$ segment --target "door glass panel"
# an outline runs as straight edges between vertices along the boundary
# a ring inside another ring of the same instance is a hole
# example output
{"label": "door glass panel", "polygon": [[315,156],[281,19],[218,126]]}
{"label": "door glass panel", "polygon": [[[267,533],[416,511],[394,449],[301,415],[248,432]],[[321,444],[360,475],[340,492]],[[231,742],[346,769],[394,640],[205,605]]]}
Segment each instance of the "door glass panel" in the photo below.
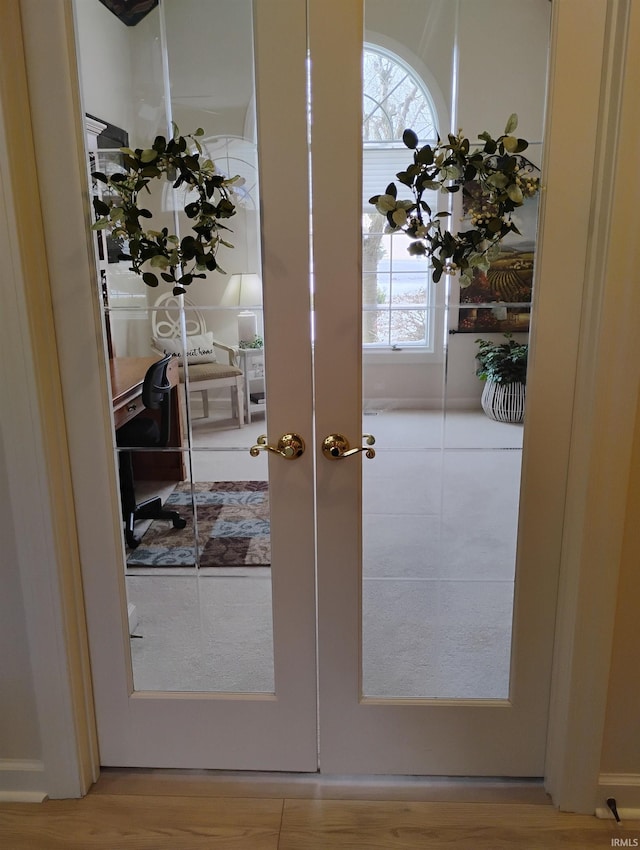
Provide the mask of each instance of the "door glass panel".
{"label": "door glass panel", "polygon": [[[506,330],[521,344],[528,340],[538,202],[529,200],[515,218],[522,235],[509,237],[497,261],[486,275],[477,275],[470,287],[461,290],[457,276],[444,277],[435,285],[425,260],[417,261],[407,253],[408,237],[384,234],[384,220],[367,200],[395,180],[400,197],[412,197],[395,177],[412,163],[414,154],[401,143],[404,129],[416,129],[422,146],[461,128],[473,140],[483,131],[500,136],[511,113],[519,114],[518,133],[531,143],[525,154],[531,161],[531,176],[539,175],[550,17],[547,0],[507,3],[500,0],[460,0],[456,2],[400,0],[392,5],[376,0],[365,0],[363,183],[365,187],[363,226],[363,432],[376,436],[376,459],[363,461],[362,688],[368,697],[508,699],[517,543],[518,509],[524,424],[492,420],[481,407],[483,384],[476,375],[477,338],[502,342]],[[458,195],[431,195],[430,206],[451,212],[446,228],[455,230],[466,212]],[[498,31],[505,50],[487,50]],[[384,110],[371,108],[373,99],[385,104]]]}
{"label": "door glass panel", "polygon": [[[114,413],[114,446],[123,503],[157,498],[169,517],[158,517],[155,503],[138,515],[131,535],[122,549],[129,620],[134,690],[270,693],[274,691],[269,491],[266,455],[251,457],[248,451],[267,428],[254,82],[252,0],[165,0],[134,25],[127,25],[97,0],[77,0],[76,10],[84,109],[94,120],[87,123],[92,168],[109,174],[122,168],[121,146],[148,149],[157,135],[173,134],[172,121],[184,136],[201,128],[202,157],[214,160],[218,172],[238,179],[232,197],[236,210],[216,258],[221,268],[193,281],[185,294],[173,295],[170,282],[150,288],[130,268],[127,243],[101,230],[95,237]],[[153,213],[152,229],[186,236],[191,225],[183,210],[188,196],[165,181],[156,181],[144,204]],[[140,392],[148,367],[170,353],[170,427],[164,441],[162,422],[164,407],[153,411]],[[92,193],[103,192],[101,184],[92,181]]]}

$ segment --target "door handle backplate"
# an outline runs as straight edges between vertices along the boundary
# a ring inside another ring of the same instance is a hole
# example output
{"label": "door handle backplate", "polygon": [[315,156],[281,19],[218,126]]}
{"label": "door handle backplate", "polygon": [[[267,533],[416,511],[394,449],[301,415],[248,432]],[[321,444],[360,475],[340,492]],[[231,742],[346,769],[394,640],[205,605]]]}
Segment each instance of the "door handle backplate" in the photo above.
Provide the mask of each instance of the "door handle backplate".
{"label": "door handle backplate", "polygon": [[363,435],[367,445],[351,448],[348,440],[344,435],[335,433],[328,436],[324,439],[321,446],[323,455],[330,460],[338,460],[349,457],[361,452],[364,452],[367,458],[371,459],[375,457],[375,450],[371,447],[375,442],[375,436],[368,434]]}
{"label": "door handle backplate", "polygon": [[288,460],[293,460],[299,457],[304,453],[305,445],[303,438],[300,435],[293,433],[282,434],[275,447],[268,444],[268,439],[267,435],[260,435],[257,439],[257,444],[251,447],[249,451],[252,457],[257,457],[261,451],[268,451],[279,455]]}

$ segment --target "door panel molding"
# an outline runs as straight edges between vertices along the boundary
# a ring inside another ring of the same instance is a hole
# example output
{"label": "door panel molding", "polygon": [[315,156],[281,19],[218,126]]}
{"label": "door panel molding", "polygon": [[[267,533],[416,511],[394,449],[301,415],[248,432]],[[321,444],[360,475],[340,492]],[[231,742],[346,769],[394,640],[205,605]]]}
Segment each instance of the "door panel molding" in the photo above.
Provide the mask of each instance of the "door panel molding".
{"label": "door panel molding", "polygon": [[[268,443],[276,445],[281,435],[294,432],[302,436],[308,448],[293,464],[269,453],[269,480],[272,491],[289,494],[287,500],[270,499],[274,615],[275,681],[278,698],[291,704],[292,711],[287,723],[298,738],[293,770],[317,770],[317,727],[315,621],[314,497],[312,357],[308,322],[296,320],[310,315],[311,299],[309,280],[310,260],[308,214],[309,206],[307,128],[307,41],[288,37],[287,49],[273,50],[285,28],[299,36],[307,31],[306,5],[295,0],[254,0],[255,42],[255,68],[261,211],[262,272],[264,289],[265,365],[268,383],[267,400]],[[298,670],[301,658],[309,661],[292,682],[292,671]],[[295,139],[295,143],[283,143],[283,130],[286,126],[285,137]]]}
{"label": "door panel molding", "polygon": [[[337,64],[327,60],[322,48],[331,43],[331,52],[341,56],[360,55],[363,35],[363,13],[361,0],[312,0],[309,5],[310,27],[312,126],[312,185],[314,236],[314,270],[316,321],[315,364],[317,494],[317,532],[319,693],[331,694],[340,689],[341,699],[321,705],[319,723],[322,773],[352,773],[360,771],[342,770],[324,742],[338,739],[341,728],[349,738],[354,732],[353,719],[343,705],[357,705],[359,698],[359,624],[352,612],[360,610],[359,573],[353,567],[361,562],[361,536],[353,526],[354,513],[361,515],[361,454],[336,463],[326,460],[320,447],[324,438],[333,433],[344,434],[352,445],[361,445],[361,423],[359,407],[353,401],[362,397],[360,359],[353,356],[354,346],[361,347],[361,296],[357,282],[361,280],[360,254],[361,206],[362,107],[361,62]],[[331,234],[331,252],[317,237],[322,232]],[[335,224],[338,209],[340,225]],[[337,14],[341,25],[334,24]]]}

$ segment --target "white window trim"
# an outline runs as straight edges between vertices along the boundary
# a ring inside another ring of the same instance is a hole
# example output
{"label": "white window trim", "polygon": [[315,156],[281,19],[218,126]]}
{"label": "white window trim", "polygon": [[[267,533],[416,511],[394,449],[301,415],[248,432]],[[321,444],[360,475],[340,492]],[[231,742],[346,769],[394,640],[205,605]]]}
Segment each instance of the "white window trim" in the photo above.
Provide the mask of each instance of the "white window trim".
{"label": "white window trim", "polygon": [[[401,44],[381,34],[365,31],[363,49],[371,49],[388,55],[390,59],[397,62],[418,78],[433,114],[436,127],[448,126],[448,110],[435,79],[424,64]],[[434,346],[405,344],[396,343],[397,347],[388,343],[363,343],[363,356],[368,362],[402,364],[419,362],[430,363],[439,363],[445,360],[445,331],[441,323],[432,318],[431,328],[426,337],[430,336]],[[440,285],[435,285],[435,301],[428,305],[428,309],[433,311],[432,315],[437,317],[444,308],[444,291]],[[364,140],[364,150],[382,147],[382,143],[370,142]],[[373,208],[363,199],[363,214],[372,212]],[[398,144],[397,140],[389,144],[389,149],[397,148]],[[389,182],[394,178],[391,174]],[[414,308],[407,306],[409,310]]]}

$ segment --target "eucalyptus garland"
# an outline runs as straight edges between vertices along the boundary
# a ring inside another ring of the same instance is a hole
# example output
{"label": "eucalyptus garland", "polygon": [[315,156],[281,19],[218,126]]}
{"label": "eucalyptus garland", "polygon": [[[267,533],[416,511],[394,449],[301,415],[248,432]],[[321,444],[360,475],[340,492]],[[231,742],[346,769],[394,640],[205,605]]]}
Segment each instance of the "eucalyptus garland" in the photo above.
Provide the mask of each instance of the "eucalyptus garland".
{"label": "eucalyptus garland", "polygon": [[[144,283],[151,287],[159,286],[159,278],[173,285],[173,294],[182,294],[195,278],[205,278],[207,272],[216,270],[225,273],[216,260],[219,245],[234,246],[222,237],[223,231],[231,232],[222,222],[236,214],[229,189],[239,178],[228,178],[218,172],[211,159],[203,157],[203,150],[197,138],[205,134],[201,127],[191,134],[182,137],[174,124],[174,135],[170,140],[159,134],[149,149],[121,148],[123,170],[107,175],[96,170],[91,175],[106,187],[101,196],[92,200],[97,219],[93,229],[109,229],[113,238],[128,245],[128,253],[123,256],[131,261],[131,270],[141,276]],[[154,216],[150,210],[141,205],[141,192],[150,192],[149,185],[157,179],[171,181],[174,189],[186,188],[188,197],[183,212],[192,223],[191,232],[181,238],[164,227],[160,230],[142,227],[141,219],[148,222]]]}
{"label": "eucalyptus garland", "polygon": [[[456,135],[448,134],[448,141],[420,147],[416,133],[410,129],[404,130],[403,141],[406,147],[414,151],[413,161],[406,169],[396,175],[398,181],[409,188],[413,197],[409,200],[399,199],[396,183],[390,183],[383,194],[372,197],[370,201],[387,220],[387,232],[403,231],[412,240],[408,248],[410,255],[430,257],[433,267],[433,280],[438,282],[444,273],[453,274],[460,271],[460,286],[469,286],[477,270],[485,273],[499,253],[501,240],[510,233],[520,233],[512,218],[512,212],[538,193],[540,185],[535,166],[521,154],[528,146],[529,142],[513,135],[518,123],[517,115],[511,114],[504,133],[495,140],[487,131],[478,136],[485,144],[472,150],[470,141],[461,131]],[[464,216],[472,225],[470,229],[452,232],[443,228],[442,221],[450,212],[434,212],[423,197],[426,191],[453,193],[462,191]]]}

